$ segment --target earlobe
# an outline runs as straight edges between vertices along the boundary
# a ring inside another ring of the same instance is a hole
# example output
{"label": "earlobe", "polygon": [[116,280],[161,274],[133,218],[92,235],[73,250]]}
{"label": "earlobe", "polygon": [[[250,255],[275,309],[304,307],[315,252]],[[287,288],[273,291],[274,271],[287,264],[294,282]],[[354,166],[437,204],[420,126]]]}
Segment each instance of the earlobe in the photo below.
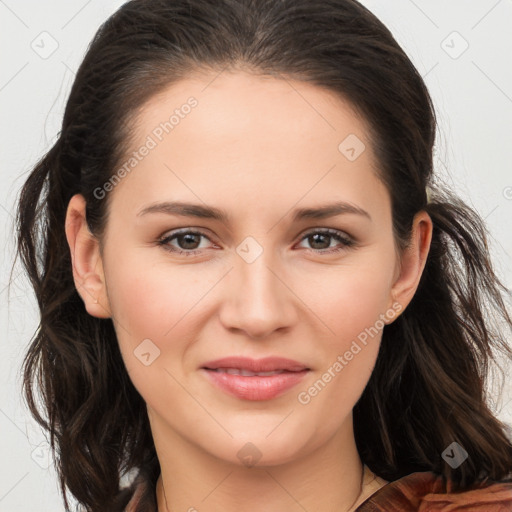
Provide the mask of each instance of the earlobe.
{"label": "earlobe", "polygon": [[396,277],[391,290],[391,304],[397,304],[401,305],[400,312],[404,311],[412,299],[418,287],[427,259],[431,243],[433,226],[430,216],[424,211],[420,211],[414,217],[413,222],[410,246],[404,250],[399,266],[398,276]]}
{"label": "earlobe", "polygon": [[99,246],[99,241],[91,234],[86,221],[86,202],[82,194],[76,194],[71,198],[67,209],[65,225],[66,236],[71,254],[73,276],[76,288],[82,299],[88,313],[92,316],[100,318],[111,318],[110,308],[106,291],[102,259]]}

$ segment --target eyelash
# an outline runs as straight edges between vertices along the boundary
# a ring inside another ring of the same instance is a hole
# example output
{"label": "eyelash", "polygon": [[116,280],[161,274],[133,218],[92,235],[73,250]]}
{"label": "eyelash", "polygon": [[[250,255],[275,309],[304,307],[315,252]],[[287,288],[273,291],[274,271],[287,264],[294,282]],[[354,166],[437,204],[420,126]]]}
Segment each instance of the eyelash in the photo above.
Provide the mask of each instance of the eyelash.
{"label": "eyelash", "polygon": [[[319,250],[317,249],[306,249],[307,251],[322,255],[337,253],[348,249],[355,245],[355,241],[338,230],[327,228],[329,229],[319,229],[307,233],[298,241],[301,242],[313,235],[318,234],[327,235],[337,240],[343,244],[343,246],[339,248]],[[187,257],[193,256],[201,252],[201,249],[185,250],[177,248],[171,248],[169,242],[179,236],[188,234],[199,235],[204,237],[210,240],[206,234],[202,232],[189,229],[185,229],[180,231],[174,232],[170,235],[158,240],[158,245],[162,247],[165,250],[175,254],[184,255]]]}

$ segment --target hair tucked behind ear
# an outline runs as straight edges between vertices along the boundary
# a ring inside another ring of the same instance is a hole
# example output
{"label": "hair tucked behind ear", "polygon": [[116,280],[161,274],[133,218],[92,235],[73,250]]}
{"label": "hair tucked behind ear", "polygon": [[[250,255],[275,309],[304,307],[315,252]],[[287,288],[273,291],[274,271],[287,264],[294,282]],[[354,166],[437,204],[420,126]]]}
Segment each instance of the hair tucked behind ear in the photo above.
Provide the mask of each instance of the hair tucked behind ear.
{"label": "hair tucked behind ear", "polygon": [[[432,155],[436,129],[435,111],[421,76],[387,29],[373,14],[354,0],[137,0],[127,2],[99,28],[79,69],[68,100],[58,141],[35,167],[22,189],[17,211],[18,253],[30,278],[42,316],[24,361],[24,390],[32,415],[50,433],[66,507],[66,489],[89,511],[119,510],[130,491],[120,491],[121,472],[144,467],[153,486],[159,470],[144,401],[132,384],[125,369],[111,320],[89,316],[74,284],[64,225],[69,199],[78,192],[86,198],[88,228],[101,242],[108,216],[109,198],[95,192],[114,175],[129,147],[133,123],[141,107],[157,93],[190,74],[203,71],[226,72],[238,71],[306,81],[334,92],[351,104],[368,126],[368,135],[376,160],[375,171],[390,191],[396,246],[404,250],[410,238],[413,215],[425,208],[434,223],[432,246],[417,293],[405,311],[384,330],[381,348],[372,377],[354,409],[355,437],[363,461],[378,475],[391,481],[412,472],[430,470],[451,479],[455,486],[466,487],[481,479],[504,480],[512,467],[512,444],[486,404],[486,378],[493,353],[498,350],[511,359],[512,351],[501,336],[510,336],[511,321],[502,299],[505,289],[496,276],[490,263],[483,221],[467,206],[439,186],[431,203],[426,203],[425,186],[436,182],[432,174]],[[469,458],[455,470],[445,463],[440,454],[454,441],[468,452]],[[41,392],[44,414],[36,407],[35,388]]]}
{"label": "hair tucked behind ear", "polygon": [[[487,383],[491,361],[498,363],[497,353],[510,357],[510,345],[503,340],[497,321],[499,316],[512,326],[502,295],[508,291],[494,273],[489,257],[486,230],[480,216],[454,195],[446,191],[437,190],[434,201],[425,207],[433,222],[434,228],[429,256],[416,294],[403,314],[385,328],[378,359],[369,383],[354,410],[356,441],[363,460],[381,477],[392,480],[416,471],[432,471],[454,481],[453,489],[468,487],[478,481],[512,481],[512,446],[505,432],[505,427],[488,408]],[[468,454],[467,460],[458,469],[452,469],[440,455],[456,441]]]}

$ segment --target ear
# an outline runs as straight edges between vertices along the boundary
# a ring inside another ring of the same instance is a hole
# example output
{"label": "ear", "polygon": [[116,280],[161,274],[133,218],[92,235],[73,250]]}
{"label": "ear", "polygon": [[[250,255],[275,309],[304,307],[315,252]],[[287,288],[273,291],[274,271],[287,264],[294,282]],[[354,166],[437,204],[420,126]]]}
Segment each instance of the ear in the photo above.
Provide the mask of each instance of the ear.
{"label": "ear", "polygon": [[66,237],[70,248],[74,281],[78,292],[84,302],[87,312],[92,316],[100,318],[111,318],[111,313],[105,283],[102,259],[98,239],[91,234],[86,221],[86,200],[81,194],[76,194],[70,199],[67,210],[65,224]]}
{"label": "ear", "polygon": [[410,245],[405,249],[396,265],[394,280],[391,291],[391,304],[400,304],[402,313],[411,301],[418,287],[426,262],[430,247],[432,235],[433,225],[431,218],[426,212],[422,210],[415,215],[413,221]]}

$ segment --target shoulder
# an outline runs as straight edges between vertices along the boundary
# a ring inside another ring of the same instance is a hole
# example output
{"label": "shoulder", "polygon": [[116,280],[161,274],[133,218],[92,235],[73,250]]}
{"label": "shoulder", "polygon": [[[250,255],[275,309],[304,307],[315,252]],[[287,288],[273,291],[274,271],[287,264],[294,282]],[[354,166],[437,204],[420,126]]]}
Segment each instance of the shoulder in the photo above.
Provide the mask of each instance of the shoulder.
{"label": "shoulder", "polygon": [[[450,512],[461,512],[469,510],[476,512],[512,512],[512,482],[494,482],[482,484],[476,484],[463,491],[449,492],[442,476],[432,472],[416,472],[386,484],[373,494],[357,508],[355,512],[386,512],[392,510],[400,510],[428,512],[440,512],[444,510],[450,510]],[[472,509],[467,509],[470,504]]]}

